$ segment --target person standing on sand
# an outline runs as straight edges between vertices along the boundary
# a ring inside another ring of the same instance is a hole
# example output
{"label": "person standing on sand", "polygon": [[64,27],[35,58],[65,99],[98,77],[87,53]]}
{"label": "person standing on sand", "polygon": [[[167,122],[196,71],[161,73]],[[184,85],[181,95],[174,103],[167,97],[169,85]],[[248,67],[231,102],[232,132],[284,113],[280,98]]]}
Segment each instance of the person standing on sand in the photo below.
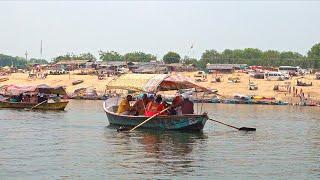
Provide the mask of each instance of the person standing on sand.
{"label": "person standing on sand", "polygon": [[294,97],[295,95],[295,86],[293,86],[293,91],[292,92]]}

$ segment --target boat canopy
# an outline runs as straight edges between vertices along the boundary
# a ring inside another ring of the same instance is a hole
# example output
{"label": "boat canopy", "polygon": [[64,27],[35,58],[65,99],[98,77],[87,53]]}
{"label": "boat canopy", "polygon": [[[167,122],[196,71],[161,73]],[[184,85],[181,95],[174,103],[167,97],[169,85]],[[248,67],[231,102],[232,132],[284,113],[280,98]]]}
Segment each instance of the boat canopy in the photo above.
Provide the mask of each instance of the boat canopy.
{"label": "boat canopy", "polygon": [[151,92],[164,91],[184,89],[194,88],[198,91],[210,91],[210,90],[204,87],[198,85],[194,83],[192,79],[183,76],[179,74],[169,74],[171,75],[165,74],[125,74],[112,80],[106,85],[106,89],[121,89],[142,92]]}
{"label": "boat canopy", "polygon": [[67,94],[64,88],[65,87],[59,86],[55,87],[51,87],[45,84],[40,84],[42,85],[32,86],[23,86],[9,85],[5,85],[1,87],[0,88],[0,94],[6,96],[17,96],[23,93],[35,93],[54,94],[65,95]]}

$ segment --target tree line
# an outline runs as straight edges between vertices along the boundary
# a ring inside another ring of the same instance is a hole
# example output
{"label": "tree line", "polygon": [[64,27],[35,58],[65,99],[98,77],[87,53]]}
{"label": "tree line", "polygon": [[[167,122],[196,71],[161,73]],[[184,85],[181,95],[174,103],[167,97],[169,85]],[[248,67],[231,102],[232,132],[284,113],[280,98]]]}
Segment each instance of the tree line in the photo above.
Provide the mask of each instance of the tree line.
{"label": "tree line", "polygon": [[[179,63],[179,62],[195,64],[198,68],[204,69],[208,63],[213,64],[246,64],[250,65],[273,66],[289,65],[290,66],[299,66],[305,68],[320,68],[320,43],[316,43],[308,52],[307,55],[303,55],[297,52],[287,51],[280,52],[276,50],[271,50],[263,51],[256,48],[234,49],[235,50],[227,49],[221,52],[213,49],[204,51],[200,59],[191,58],[186,56],[182,58],[178,53],[170,51],[163,56],[162,59],[165,63]],[[155,55],[142,52],[131,52],[123,55],[115,51],[99,51],[99,59],[103,61],[116,61],[139,62],[149,62],[158,58]],[[27,61],[23,58],[19,57],[14,57],[6,55],[0,54],[0,66],[18,66],[22,67],[32,63],[38,63],[43,64],[48,62],[43,59],[31,59]],[[58,56],[53,59],[54,63],[64,60],[86,60],[97,61],[96,57],[90,53],[83,53],[78,55],[74,54],[69,54]]]}
{"label": "tree line", "polygon": [[16,56],[16,57],[11,56],[2,54],[0,54],[0,67],[9,66],[9,67],[13,67],[24,68],[31,64],[49,64],[47,63],[49,62],[44,59],[40,59],[32,58],[29,60],[27,60],[24,58]]}
{"label": "tree line", "polygon": [[[202,55],[200,59],[192,58],[186,56],[182,58],[178,53],[174,52],[169,52],[163,56],[162,60],[166,63],[177,63],[182,62],[186,63],[193,64],[202,69],[204,69],[208,63],[213,64],[246,64],[250,65],[273,66],[282,66],[286,65],[291,66],[299,66],[305,68],[320,68],[320,43],[317,43],[309,50],[307,55],[303,55],[297,52],[287,51],[282,52],[275,50],[271,50],[263,51],[259,49],[255,48],[235,49],[236,50],[226,49],[221,52],[213,49],[211,50],[206,50]],[[101,51],[99,53],[101,60],[106,61],[128,61],[143,62],[147,62],[151,60],[156,60],[155,56],[151,54],[146,54],[142,52],[129,53],[122,55],[117,52],[113,51],[109,51],[105,52]]]}

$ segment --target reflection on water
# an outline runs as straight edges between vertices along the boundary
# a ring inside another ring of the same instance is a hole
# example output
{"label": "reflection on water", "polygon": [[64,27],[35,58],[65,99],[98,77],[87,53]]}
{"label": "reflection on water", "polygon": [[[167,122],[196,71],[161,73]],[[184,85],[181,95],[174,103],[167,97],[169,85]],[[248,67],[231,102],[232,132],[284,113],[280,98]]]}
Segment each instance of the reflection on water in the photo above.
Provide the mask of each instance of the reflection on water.
{"label": "reflection on water", "polygon": [[[137,173],[143,174],[146,169],[153,167],[154,170],[152,171],[153,175],[160,175],[164,173],[167,174],[176,174],[174,175],[187,174],[196,171],[196,163],[191,153],[196,145],[199,149],[200,148],[207,145],[205,140],[207,137],[202,133],[198,133],[194,134],[190,133],[166,132],[145,131],[141,131],[134,134],[125,133],[121,133],[121,139],[123,139],[125,143],[120,145],[121,151],[132,150],[135,152],[144,152],[137,156],[134,160],[125,161],[120,164],[123,168],[135,169]],[[163,168],[163,167],[165,167],[165,172]]]}
{"label": "reflection on water", "polygon": [[208,104],[203,107],[212,118],[238,126],[257,127],[257,132],[248,133],[239,131],[208,121],[202,133],[160,132],[150,130],[136,131],[129,133],[119,133],[113,128],[108,127],[107,119],[102,109],[102,101],[72,101],[65,112],[50,112],[15,110],[0,110],[0,177],[10,177],[16,179],[99,179],[112,178],[129,179],[171,179],[175,177],[193,179],[232,178],[237,179],[293,177],[297,179],[313,179],[320,178],[320,108],[313,108],[284,106],[230,105],[218,104]]}

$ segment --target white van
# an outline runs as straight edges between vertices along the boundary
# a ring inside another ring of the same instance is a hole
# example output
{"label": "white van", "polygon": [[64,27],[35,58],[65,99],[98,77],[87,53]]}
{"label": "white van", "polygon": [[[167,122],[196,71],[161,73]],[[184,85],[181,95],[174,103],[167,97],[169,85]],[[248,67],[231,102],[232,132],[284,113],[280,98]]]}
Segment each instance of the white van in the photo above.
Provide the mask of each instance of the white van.
{"label": "white van", "polygon": [[269,72],[265,73],[265,79],[269,80],[273,80],[282,81],[286,78],[285,77],[282,73],[278,72]]}
{"label": "white van", "polygon": [[203,71],[199,71],[194,74],[195,81],[199,82],[203,82],[207,81],[207,74]]}

